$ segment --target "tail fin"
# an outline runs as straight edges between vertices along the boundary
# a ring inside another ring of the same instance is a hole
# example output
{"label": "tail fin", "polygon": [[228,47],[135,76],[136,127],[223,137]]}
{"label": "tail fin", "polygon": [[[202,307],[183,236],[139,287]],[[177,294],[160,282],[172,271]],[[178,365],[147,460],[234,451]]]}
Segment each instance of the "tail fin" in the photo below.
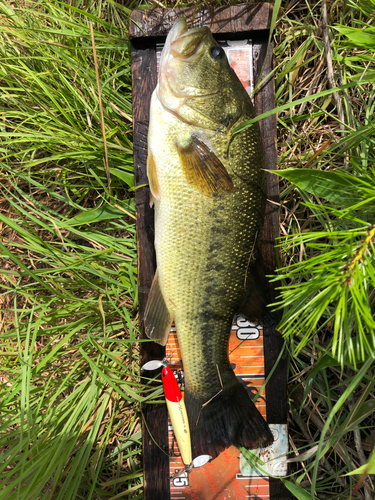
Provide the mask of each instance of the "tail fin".
{"label": "tail fin", "polygon": [[210,455],[214,458],[232,444],[238,448],[255,449],[268,446],[274,441],[273,436],[268,426],[241,384],[237,380],[229,389],[225,389],[215,397],[207,405],[207,398],[196,396],[185,387],[185,400],[189,421],[192,443],[193,456],[204,454]]}

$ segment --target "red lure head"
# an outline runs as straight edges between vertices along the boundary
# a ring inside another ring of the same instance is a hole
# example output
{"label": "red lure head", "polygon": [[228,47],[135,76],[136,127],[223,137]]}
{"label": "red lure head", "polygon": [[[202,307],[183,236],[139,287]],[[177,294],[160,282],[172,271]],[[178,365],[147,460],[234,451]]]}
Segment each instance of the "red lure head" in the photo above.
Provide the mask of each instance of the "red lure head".
{"label": "red lure head", "polygon": [[169,367],[164,367],[162,370],[161,375],[166,399],[172,402],[178,402],[182,399],[182,395],[175,377],[172,371]]}

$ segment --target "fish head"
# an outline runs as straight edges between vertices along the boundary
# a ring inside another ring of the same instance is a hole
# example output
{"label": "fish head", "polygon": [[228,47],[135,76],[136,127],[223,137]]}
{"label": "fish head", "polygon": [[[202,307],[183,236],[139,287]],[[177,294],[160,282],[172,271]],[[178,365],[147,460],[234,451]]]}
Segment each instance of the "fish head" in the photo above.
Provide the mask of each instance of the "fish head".
{"label": "fish head", "polygon": [[225,52],[213,37],[209,28],[205,26],[188,30],[185,18],[177,19],[168,36],[161,56],[157,94],[164,108],[176,114],[184,121],[198,127],[222,131],[233,126],[242,114],[245,100],[249,101],[247,94],[228,62]]}

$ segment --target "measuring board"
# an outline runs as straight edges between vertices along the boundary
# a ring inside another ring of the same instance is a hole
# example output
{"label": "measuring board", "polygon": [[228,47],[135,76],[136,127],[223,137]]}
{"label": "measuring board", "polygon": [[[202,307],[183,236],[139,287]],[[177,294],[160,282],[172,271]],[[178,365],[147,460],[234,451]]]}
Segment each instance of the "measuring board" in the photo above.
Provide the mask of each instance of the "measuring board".
{"label": "measuring board", "polygon": [[[173,427],[168,419],[168,431],[170,462],[169,467],[171,500],[196,500],[233,499],[240,500],[250,498],[255,498],[259,500],[267,500],[271,497],[268,478],[263,477],[261,471],[254,469],[236,447],[232,446],[223,452],[212,463],[206,464],[203,468],[193,469],[191,473],[181,472],[184,467],[173,432]],[[245,318],[239,315],[234,321],[229,342],[229,357],[232,367],[251,398],[257,395],[256,407],[266,420],[266,396],[264,386],[265,376],[263,336],[263,329],[261,325],[252,324]],[[254,451],[265,464],[262,468],[273,476],[285,476],[287,472],[286,455],[288,441],[286,424],[280,425],[270,424],[270,428],[274,435],[275,441],[271,447]],[[183,385],[183,368],[176,330],[172,328],[166,348],[166,355],[178,381]]]}
{"label": "measuring board", "polygon": [[[150,99],[157,82],[158,55],[168,33],[177,17],[186,16],[189,28],[208,25],[215,38],[223,47],[231,64],[248,92],[251,93],[253,83],[259,79],[263,67],[262,79],[272,71],[272,47],[267,51],[272,4],[247,4],[228,7],[204,7],[197,9],[157,9],[149,11],[136,11],[131,14],[130,30],[132,57],[134,135],[135,185],[140,187],[135,191],[136,199],[140,323],[141,336],[145,338],[143,316],[156,265],[153,243],[153,210],[149,206],[149,190],[146,172],[147,152],[147,139]],[[290,499],[291,495],[278,479],[270,478],[254,470],[235,447],[229,448],[211,463],[192,471],[188,478],[183,474],[178,475],[182,465],[164,404],[146,405],[142,406],[145,492],[145,500],[191,499],[268,498],[277,500]],[[231,363],[235,364],[235,372],[246,386],[250,396],[255,395],[274,366],[282,347],[282,340],[275,328],[248,324],[244,318],[238,317],[233,327],[229,345]],[[273,449],[259,450],[265,463],[287,446],[287,411],[285,363],[282,358],[255,403],[277,438]],[[267,202],[262,244],[263,267],[268,275],[276,268],[275,238],[278,234],[278,182],[276,176],[267,173]],[[172,369],[181,369],[176,333],[172,331],[166,348],[152,342],[141,343],[142,364],[153,359],[162,359],[166,354],[171,355]],[[267,170],[276,169],[276,118],[272,116],[260,122]],[[257,115],[274,108],[275,99],[273,79],[269,77],[255,95],[253,101]],[[274,461],[263,467],[272,475],[283,475],[286,463]],[[268,293],[272,302],[276,294],[270,283]],[[253,334],[245,333],[245,329],[251,329]],[[177,476],[169,480],[177,471]]]}

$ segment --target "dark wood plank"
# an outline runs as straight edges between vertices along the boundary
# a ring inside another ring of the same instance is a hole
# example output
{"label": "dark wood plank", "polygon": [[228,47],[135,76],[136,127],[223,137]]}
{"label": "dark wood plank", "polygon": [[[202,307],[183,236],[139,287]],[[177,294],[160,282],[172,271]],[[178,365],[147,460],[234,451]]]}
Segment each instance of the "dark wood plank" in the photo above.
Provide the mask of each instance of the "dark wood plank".
{"label": "dark wood plank", "polygon": [[134,11],[130,16],[131,21],[129,33],[131,38],[161,36],[166,36],[171,28],[176,18],[184,16],[188,19],[189,27],[209,26],[213,33],[237,33],[246,31],[261,30],[269,29],[272,13],[272,5],[267,3],[255,3],[221,7],[206,6],[197,8],[156,9],[141,11]]}
{"label": "dark wood plank", "polygon": [[[263,231],[262,254],[264,268],[266,275],[273,274],[277,266],[277,251],[275,247],[275,239],[279,234],[279,188],[278,177],[271,173],[267,173],[267,201],[264,227]],[[268,423],[286,424],[288,417],[287,384],[286,362],[284,356],[279,362],[272,376],[266,386],[266,410]],[[273,67],[272,44],[267,52],[268,39],[261,34],[253,40],[253,53],[255,82],[260,76],[260,81],[272,72]],[[276,114],[260,121],[267,170],[277,170],[276,130]],[[275,364],[283,346],[283,339],[273,324],[264,328],[265,375],[268,376]],[[275,108],[275,98],[274,79],[270,78],[262,87],[255,97],[255,107],[258,115]],[[280,480],[270,478],[270,498],[276,500],[288,500],[293,497]],[[268,301],[273,302],[276,297],[276,291],[273,283],[268,283]],[[281,318],[281,310],[275,315],[278,322]],[[259,75],[263,69],[262,76]]]}
{"label": "dark wood plank", "polygon": [[[267,172],[267,198],[266,213],[264,222],[262,256],[266,275],[272,274],[277,266],[277,255],[275,247],[275,238],[279,233],[279,185],[277,176]],[[266,387],[267,400],[267,421],[271,423],[287,423],[288,409],[286,387],[286,369],[284,360],[281,360]],[[266,168],[274,171],[277,167],[276,134],[276,116],[274,115],[261,121],[260,123],[266,160]],[[265,360],[266,376],[270,373],[276,361],[282,347],[283,341],[278,331],[273,327],[264,327]],[[275,96],[274,81],[272,77],[255,96],[255,103],[257,114],[264,113],[275,107]],[[259,39],[259,44],[254,40],[255,49],[259,51],[259,57],[257,62],[256,77],[259,77],[260,71],[264,63],[264,69],[262,79],[272,71],[272,47],[267,51],[267,40]],[[274,286],[271,282],[268,287],[269,301],[274,301],[276,294]],[[278,312],[278,320],[282,313]]]}
{"label": "dark wood plank", "polygon": [[291,500],[295,498],[282,482],[281,480],[273,478],[269,478],[270,494],[270,500]]}
{"label": "dark wood plank", "polygon": [[[265,275],[272,274],[277,266],[277,255],[275,247],[275,238],[279,233],[279,223],[278,208],[279,196],[278,177],[271,173],[267,173],[267,201],[263,237],[262,253]],[[287,423],[287,417],[286,368],[285,362],[282,358],[266,387],[267,419],[268,423]],[[266,170],[275,170],[277,166],[276,133],[276,116],[272,115],[260,122],[266,161]],[[266,378],[274,366],[283,344],[282,337],[274,327],[264,327],[265,363]],[[267,38],[253,40],[255,50],[260,53],[257,59],[256,78],[259,78],[260,72],[263,67],[263,73],[261,80],[272,71],[272,45],[267,54]],[[275,102],[274,79],[270,78],[255,96],[255,103],[257,114],[261,114],[274,108]],[[268,288],[268,301],[273,302],[276,296],[274,285],[270,282]],[[280,319],[280,311],[276,316]]]}
{"label": "dark wood plank", "polygon": [[[142,422],[143,444],[144,484],[144,500],[168,500],[170,495],[169,476],[168,418],[166,403],[159,404],[142,404],[142,410],[143,418]],[[156,53],[154,43],[145,46],[144,42],[136,46],[133,42],[131,47],[132,53],[133,104],[135,185],[140,187],[148,183],[146,170],[147,154],[147,138],[149,118],[150,98],[156,84]],[[145,339],[144,324],[143,318],[148,294],[155,271],[156,263],[154,245],[154,213],[149,204],[149,186],[137,189],[135,193],[137,228],[139,303],[140,325],[141,338]],[[162,359],[165,354],[165,348],[153,342],[148,342],[141,345],[142,365],[152,359]],[[147,376],[151,378],[158,372],[147,372]]]}
{"label": "dark wood plank", "polygon": [[[255,79],[263,66],[263,75],[268,75],[272,68],[272,47],[267,55],[268,30],[272,13],[272,5],[259,3],[224,7],[203,7],[199,9],[157,9],[149,11],[136,11],[131,14],[130,31],[132,51],[135,183],[137,187],[148,183],[146,172],[147,148],[147,135],[151,94],[156,85],[156,66],[155,37],[165,37],[177,17],[185,14],[189,20],[194,16],[190,26],[209,25],[213,33],[227,34],[232,38],[252,31]],[[143,430],[145,489],[145,500],[166,500],[170,498],[170,488],[168,474],[167,410],[165,404],[155,405],[143,405]],[[153,211],[149,206],[149,187],[143,187],[136,190],[136,201],[139,283],[139,302],[141,338],[145,338],[143,318],[147,297],[155,270]],[[278,181],[276,176],[267,174],[267,203],[265,224],[263,236],[263,258],[266,274],[274,273],[276,265],[275,237],[278,233]],[[282,359],[266,387],[267,403],[267,420],[271,423],[287,423],[286,378],[285,363]],[[274,170],[277,164],[276,141],[276,116],[264,120],[260,123],[265,151],[267,169]],[[273,328],[264,328],[266,377],[273,367],[282,346],[281,335]],[[273,108],[275,103],[274,82],[271,78],[255,96],[255,105],[258,115]],[[166,350],[155,343],[146,343],[141,346],[142,364],[151,359],[162,359]],[[292,497],[279,480],[270,480],[271,499],[286,500]],[[275,299],[274,286],[269,284],[270,301]]]}

